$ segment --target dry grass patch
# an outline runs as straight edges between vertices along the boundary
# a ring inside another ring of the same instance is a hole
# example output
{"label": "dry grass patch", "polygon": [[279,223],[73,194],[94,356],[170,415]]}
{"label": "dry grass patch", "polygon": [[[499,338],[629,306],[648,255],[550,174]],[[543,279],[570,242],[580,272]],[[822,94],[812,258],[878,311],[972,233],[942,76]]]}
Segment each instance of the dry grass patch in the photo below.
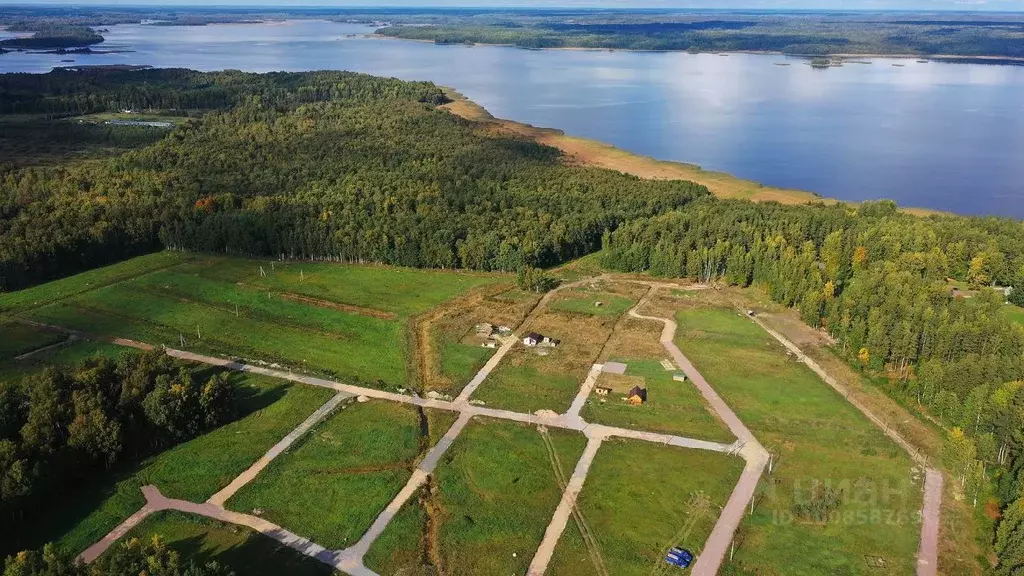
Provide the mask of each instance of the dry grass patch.
{"label": "dry grass patch", "polygon": [[599,361],[606,362],[610,357],[639,358],[667,358],[667,352],[659,340],[663,327],[661,322],[639,319],[625,315],[618,324],[612,336],[609,340]]}
{"label": "dry grass patch", "polygon": [[475,327],[482,323],[515,328],[523,321],[539,300],[539,295],[518,290],[505,283],[476,289],[464,296],[448,302],[414,320],[416,377],[423,391],[432,390],[455,396],[493,354],[494,350],[482,346],[488,340],[477,335]]}
{"label": "dry grass patch", "polygon": [[474,397],[491,405],[506,409],[532,413],[541,409],[549,409],[560,413],[567,410],[591,367],[598,359],[613,330],[617,318],[545,310],[524,328],[561,341],[556,348],[528,348],[518,343],[477,391]]}

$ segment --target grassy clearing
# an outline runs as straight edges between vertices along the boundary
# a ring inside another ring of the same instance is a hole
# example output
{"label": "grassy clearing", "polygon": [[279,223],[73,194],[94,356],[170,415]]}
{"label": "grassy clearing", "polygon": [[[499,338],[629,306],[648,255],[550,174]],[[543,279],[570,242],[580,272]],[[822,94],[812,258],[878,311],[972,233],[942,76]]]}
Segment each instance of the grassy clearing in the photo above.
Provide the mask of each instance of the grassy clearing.
{"label": "grassy clearing", "polygon": [[678,382],[673,380],[674,371],[668,371],[656,360],[615,359],[627,364],[626,379],[620,380],[624,384],[629,381],[648,389],[648,401],[640,406],[632,406],[622,400],[632,386],[614,385],[615,375],[603,374],[598,378],[597,385],[608,385],[614,390],[606,396],[599,396],[596,392],[592,393],[581,414],[586,421],[632,429],[665,433],[727,443],[736,440],[719,420],[710,413],[700,394],[690,382]]}
{"label": "grassy clearing", "polygon": [[139,257],[112,265],[95,269],[69,277],[15,292],[0,293],[0,314],[13,314],[51,303],[157,270],[180,265],[191,260],[194,256],[187,253],[165,251]]}
{"label": "grassy clearing", "polygon": [[2,322],[0,326],[0,362],[12,360],[19,355],[65,340],[66,335],[54,331],[46,330],[32,326],[14,322]]}
{"label": "grassy clearing", "polygon": [[149,517],[126,535],[126,539],[137,538],[145,542],[157,535],[184,558],[190,559],[200,566],[214,561],[238,574],[274,576],[285,574],[299,576],[312,576],[340,574],[328,566],[287,547],[272,539],[250,529],[175,511],[162,511]]}
{"label": "grassy clearing", "polygon": [[[208,279],[235,284],[240,282],[262,291],[285,292],[322,300],[393,313],[401,318],[426,311],[475,287],[505,280],[501,275],[413,269],[382,266],[364,266],[303,262],[275,262],[272,269],[269,261],[206,257],[202,260],[182,269],[182,273],[193,273]],[[260,266],[267,276],[260,277]]]}
{"label": "grassy clearing", "polygon": [[34,310],[29,314],[39,321],[112,337],[116,336],[180,348],[180,338],[184,336],[186,349],[279,362],[363,383],[399,385],[404,381],[403,328],[398,322],[328,309],[315,308],[258,293],[253,290],[226,283],[216,283],[175,272],[162,271],[83,294],[72,299]]}
{"label": "grassy clearing", "polygon": [[[284,263],[164,252],[0,297],[0,310],[42,322],[105,337],[120,337],[195,351],[283,364],[300,371],[317,373],[358,384],[382,388],[397,388],[406,384],[409,358],[407,331],[413,315],[419,315],[445,301],[504,280],[498,275],[413,270],[374,266],[347,266],[318,263]],[[458,378],[480,363],[481,352],[448,347],[447,365]]]}
{"label": "grassy clearing", "polygon": [[574,291],[550,304],[549,309],[584,314],[590,314],[602,316],[619,316],[630,308],[635,303],[628,298],[610,293]]}
{"label": "grassy clearing", "polygon": [[[484,419],[471,422],[456,441],[437,470],[431,487],[405,506],[367,555],[366,565],[382,574],[426,575],[435,573],[423,565],[424,556],[438,559],[447,574],[523,574],[527,568],[562,493],[556,479],[553,462],[543,437],[535,428],[517,423]],[[570,475],[585,445],[583,435],[560,430],[548,430],[548,434],[564,476]],[[424,504],[431,508],[436,525],[429,523]]]}
{"label": "grassy clearing", "polygon": [[155,484],[166,496],[202,502],[221,489],[330,398],[333,393],[329,390],[297,385],[236,372],[232,377],[236,388],[236,409],[241,419],[161,453],[134,467],[114,471],[90,485],[84,486],[60,509],[39,517],[32,527],[35,533],[30,539],[38,545],[56,539],[68,549],[77,552],[87,547],[140,508],[144,502],[140,489],[145,484]]}
{"label": "grassy clearing", "polygon": [[[760,328],[730,309],[696,307],[678,312],[678,344],[767,448],[779,455],[775,473],[762,483],[762,496],[753,516],[740,527],[735,561],[723,568],[725,574],[749,572],[766,575],[875,574],[913,574],[919,535],[918,512],[921,501],[920,471],[914,471],[908,457],[878,429],[803,365],[787,357],[780,346]],[[820,483],[842,491],[838,504],[825,515],[826,521],[816,521],[796,516],[795,504],[821,502]],[[883,559],[885,569],[868,568],[867,557]]]}
{"label": "grassy clearing", "polygon": [[454,420],[454,413],[434,414],[430,438],[423,437],[418,409],[410,406],[382,401],[349,404],[315,428],[296,446],[273,462],[263,473],[226,503],[229,508],[248,513],[259,512],[263,517],[329,548],[344,548],[357,541],[384,507],[399,491],[409,478],[416,462],[426,449],[440,438]]}
{"label": "grassy clearing", "polygon": [[[669,547],[679,545],[698,555],[744,466],[741,459],[710,452],[689,450],[624,439],[610,439],[598,451],[578,501],[579,508],[596,542],[600,557],[610,574],[646,576],[656,573],[667,573],[662,558]],[[585,544],[577,524],[570,520],[558,544],[549,570],[551,574],[588,576],[596,573],[592,553]]]}

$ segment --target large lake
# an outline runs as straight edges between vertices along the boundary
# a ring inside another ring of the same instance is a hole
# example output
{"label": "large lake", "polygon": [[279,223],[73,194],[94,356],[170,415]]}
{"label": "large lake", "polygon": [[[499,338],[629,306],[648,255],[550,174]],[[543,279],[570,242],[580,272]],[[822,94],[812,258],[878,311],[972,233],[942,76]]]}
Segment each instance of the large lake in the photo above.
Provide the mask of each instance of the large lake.
{"label": "large lake", "polygon": [[129,25],[111,27],[100,49],[127,48],[127,53],[65,56],[21,53],[0,54],[0,71],[45,72],[71,58],[78,64],[142,64],[210,70],[230,68],[250,71],[344,69],[452,85],[499,117],[555,128],[662,159],[691,162],[775,186],[799,188],[846,200],[890,198],[907,205],[974,214],[995,214],[1024,217],[1024,67],[935,63],[882,59],[820,71],[784,56],[588,51],[535,51],[498,47],[438,46],[427,43],[360,37],[372,30],[357,25],[310,21],[275,23],[172,27]]}

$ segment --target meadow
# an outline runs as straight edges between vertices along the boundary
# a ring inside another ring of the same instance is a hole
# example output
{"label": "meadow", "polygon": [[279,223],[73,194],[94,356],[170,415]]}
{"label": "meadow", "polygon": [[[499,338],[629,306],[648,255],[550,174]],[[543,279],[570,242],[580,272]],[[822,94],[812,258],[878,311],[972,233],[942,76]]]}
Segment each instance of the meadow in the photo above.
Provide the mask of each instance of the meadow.
{"label": "meadow", "polygon": [[85,340],[78,339],[67,343],[61,346],[42,351],[22,360],[6,359],[0,361],[0,381],[15,380],[44,369],[49,366],[72,367],[87,358],[98,355],[116,357],[127,350],[123,347],[110,343]]}
{"label": "meadow", "polygon": [[425,436],[419,409],[407,405],[374,400],[369,402],[343,404],[335,414],[315,427],[287,452],[272,462],[263,472],[225,503],[229,509],[258,515],[328,548],[341,549],[355,543],[409,479],[416,463],[453,423],[454,413],[425,411],[422,418],[429,418],[429,436]]}
{"label": "meadow", "polygon": [[[733,310],[696,305],[678,312],[677,344],[769,451],[775,455],[774,473],[763,478],[754,512],[738,530],[735,560],[723,566],[723,574],[752,572],[766,575],[783,574],[789,575],[852,574],[913,574],[919,535],[918,511],[921,505],[921,472],[914,469],[908,456],[843,398],[802,364],[787,356],[783,348],[757,325]],[[884,568],[871,568],[868,564],[884,564]]]}
{"label": "meadow", "polygon": [[585,445],[585,438],[577,433],[560,430],[539,431],[531,426],[505,421],[474,419],[464,430],[444,457],[429,486],[403,507],[365,559],[367,566],[382,574],[426,575],[436,573],[423,565],[424,556],[441,565],[446,574],[524,574],[561,497],[562,489],[555,475],[555,465],[564,477],[569,477]]}
{"label": "meadow", "polygon": [[176,511],[163,511],[150,516],[126,535],[125,539],[137,538],[141,541],[148,541],[156,536],[184,558],[190,559],[198,565],[215,562],[239,575],[274,576],[286,574],[290,576],[325,576],[339,573],[328,566],[287,547],[272,539],[250,529]]}
{"label": "meadow", "polygon": [[202,502],[225,486],[330,398],[334,394],[330,390],[298,385],[242,373],[231,373],[238,420],[156,455],[137,465],[113,470],[89,485],[82,486],[66,504],[38,517],[25,527],[26,543],[36,547],[48,541],[57,541],[65,548],[76,553],[86,548],[144,505],[141,487],[153,483],[168,497]]}
{"label": "meadow", "polygon": [[698,555],[743,469],[743,462],[740,458],[704,451],[689,450],[624,439],[608,439],[598,451],[578,500],[578,507],[592,537],[591,545],[586,544],[576,521],[569,521],[558,544],[549,569],[550,575],[587,576],[603,573],[597,568],[598,561],[605,569],[604,574],[645,576],[670,573],[674,570],[664,564],[664,555],[671,546],[680,546]]}
{"label": "meadow", "polygon": [[1018,306],[1012,305],[1008,305],[1004,307],[1004,309],[1008,317],[1014,322],[1023,326],[1024,326],[1024,309]]}
{"label": "meadow", "polygon": [[0,363],[14,361],[15,357],[62,341],[66,339],[66,335],[53,331],[46,330],[29,325],[13,322],[0,322],[0,333],[4,336],[0,341]]}
{"label": "meadow", "polygon": [[[78,331],[101,338],[122,338],[198,352],[281,364],[297,370],[318,373],[360,385],[395,389],[407,383],[407,325],[412,317],[476,287],[501,280],[500,276],[450,272],[424,271],[377,266],[349,266],[319,263],[286,263],[162,252],[47,284],[0,296],[0,309],[5,314]],[[452,356],[455,371],[479,363],[479,353],[461,350]],[[35,345],[28,335],[17,338],[16,350]]]}
{"label": "meadow", "polygon": [[[581,413],[582,417],[589,422],[637,430],[651,431],[726,443],[730,443],[736,439],[709,410],[700,394],[691,382],[678,382],[672,379],[677,370],[667,371],[657,360],[641,359],[612,358],[627,365],[625,376],[602,373],[597,380],[597,386],[607,385],[613,389],[606,397],[592,392]],[[621,400],[633,385],[644,387],[648,390],[648,402],[638,406],[633,406]]]}

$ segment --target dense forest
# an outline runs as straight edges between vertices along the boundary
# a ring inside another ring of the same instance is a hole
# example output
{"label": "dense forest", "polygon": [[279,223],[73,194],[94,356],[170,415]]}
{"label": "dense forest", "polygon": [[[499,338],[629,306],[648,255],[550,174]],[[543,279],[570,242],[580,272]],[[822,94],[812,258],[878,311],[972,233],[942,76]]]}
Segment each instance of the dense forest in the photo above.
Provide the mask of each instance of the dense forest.
{"label": "dense forest", "polygon": [[836,350],[870,374],[885,377],[889,394],[926,408],[952,430],[944,457],[967,499],[991,492],[1007,515],[1000,525],[996,550],[1000,557],[998,575],[1019,574],[1024,562],[1024,329],[1008,320],[1003,310],[1006,286],[1024,286],[1024,223],[1007,219],[941,216],[920,218],[898,212],[891,202],[867,203],[856,209],[844,206],[787,206],[701,199],[681,211],[628,223],[604,237],[604,264],[613,269],[706,281],[721,280],[737,286],[761,285],[774,301],[798,309],[805,323],[824,330],[837,340]]}
{"label": "dense forest", "polygon": [[15,49],[62,49],[88,46],[103,42],[104,38],[89,27],[57,23],[26,23],[20,26],[16,25],[11,28],[16,31],[33,32],[32,36],[12,38],[0,40],[0,48]]}
{"label": "dense forest", "polygon": [[69,370],[51,368],[20,381],[0,382],[0,552],[13,553],[24,547],[25,523],[51,507],[62,504],[64,494],[117,465],[137,461],[160,450],[189,439],[231,420],[234,415],[233,389],[225,372],[211,374],[199,366],[178,362],[160,351],[126,354],[116,360],[102,357],[90,359]]}
{"label": "dense forest", "polygon": [[555,150],[512,137],[495,137],[436,107],[446,99],[436,86],[339,72],[258,75],[233,72],[206,74],[175,70],[144,70],[0,76],[0,98],[9,113],[78,114],[105,110],[165,108],[207,108],[211,112],[178,128],[157,143],[114,158],[61,166],[21,168],[0,174],[0,273],[8,290],[165,247],[263,256],[385,263],[409,266],[515,271],[526,265],[550,266],[597,250],[603,232],[633,218],[664,213],[708,193],[703,187],[683,182],[652,183],[607,171],[563,166]]}

